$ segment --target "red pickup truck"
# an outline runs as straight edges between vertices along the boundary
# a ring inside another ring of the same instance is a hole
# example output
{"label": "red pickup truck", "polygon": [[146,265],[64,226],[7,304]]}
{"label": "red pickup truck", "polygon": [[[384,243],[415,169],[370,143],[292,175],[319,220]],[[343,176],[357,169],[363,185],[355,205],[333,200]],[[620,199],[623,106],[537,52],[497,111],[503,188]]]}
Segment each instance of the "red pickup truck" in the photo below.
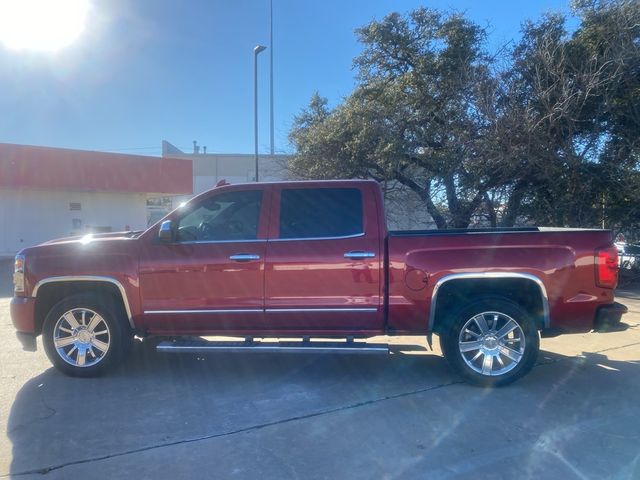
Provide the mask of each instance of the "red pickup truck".
{"label": "red pickup truck", "polygon": [[[539,337],[564,332],[587,332],[603,322],[618,322],[626,307],[613,301],[618,272],[617,252],[610,231],[530,228],[434,231],[387,231],[380,187],[373,181],[316,181],[225,185],[195,197],[144,232],[102,234],[56,240],[22,250],[16,257],[11,315],[24,349],[36,350],[35,337],[42,333],[44,348],[53,364],[68,375],[87,376],[98,374],[122,360],[135,336],[169,338],[156,346],[165,352],[249,351],[385,353],[389,345],[369,343],[360,339],[381,335],[426,336],[439,335],[443,353],[454,370],[471,383],[494,386],[513,382],[531,369],[539,351]],[[205,336],[244,337],[244,341],[206,341]],[[282,338],[301,338],[298,342],[273,341]]]}

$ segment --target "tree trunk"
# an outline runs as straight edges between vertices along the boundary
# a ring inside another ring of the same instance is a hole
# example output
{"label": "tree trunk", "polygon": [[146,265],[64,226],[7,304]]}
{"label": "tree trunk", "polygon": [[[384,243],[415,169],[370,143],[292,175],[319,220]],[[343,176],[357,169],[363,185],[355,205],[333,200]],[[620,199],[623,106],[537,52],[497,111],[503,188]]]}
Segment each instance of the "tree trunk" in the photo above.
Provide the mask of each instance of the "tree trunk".
{"label": "tree trunk", "polygon": [[456,197],[454,204],[456,208],[452,208],[451,204],[449,204],[449,210],[451,214],[451,224],[453,228],[457,228],[464,229],[468,228],[471,220],[471,216],[478,210],[484,198],[485,192],[479,191],[475,196],[471,202],[462,202]]}
{"label": "tree trunk", "polygon": [[424,202],[428,212],[435,223],[438,229],[444,229],[448,226],[446,220],[431,199],[431,180],[427,180],[425,187],[420,186],[417,182],[401,173],[402,172],[396,172],[396,179],[401,183],[409,188],[417,194]]}
{"label": "tree trunk", "polygon": [[507,202],[506,211],[501,220],[500,225],[504,227],[513,227],[519,215],[520,207],[524,194],[524,190],[527,186],[522,182],[517,182],[515,185]]}
{"label": "tree trunk", "polygon": [[490,198],[488,194],[484,193],[484,202],[491,227],[496,229],[497,225],[497,216],[493,202]]}
{"label": "tree trunk", "polygon": [[447,226],[446,221],[443,215],[439,211],[431,198],[431,181],[429,180],[423,191],[424,192],[421,197],[425,203],[428,213],[430,214],[438,229],[445,229]]}

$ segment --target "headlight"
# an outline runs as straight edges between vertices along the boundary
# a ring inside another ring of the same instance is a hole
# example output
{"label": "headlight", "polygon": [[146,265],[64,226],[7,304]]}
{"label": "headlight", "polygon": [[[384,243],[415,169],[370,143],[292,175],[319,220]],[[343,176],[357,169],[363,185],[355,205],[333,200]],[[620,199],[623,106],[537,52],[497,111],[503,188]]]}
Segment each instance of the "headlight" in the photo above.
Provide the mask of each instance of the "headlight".
{"label": "headlight", "polygon": [[14,286],[14,291],[17,293],[23,293],[25,290],[25,281],[24,277],[25,265],[25,259],[24,255],[16,255],[15,259],[14,268],[13,280]]}

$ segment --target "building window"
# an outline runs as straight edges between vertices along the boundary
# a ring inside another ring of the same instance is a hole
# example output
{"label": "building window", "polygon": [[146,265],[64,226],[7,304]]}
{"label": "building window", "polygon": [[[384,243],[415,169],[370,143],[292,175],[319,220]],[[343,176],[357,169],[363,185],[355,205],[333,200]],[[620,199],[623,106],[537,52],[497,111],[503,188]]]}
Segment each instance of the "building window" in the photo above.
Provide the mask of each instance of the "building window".
{"label": "building window", "polygon": [[81,209],[81,203],[79,202],[70,202],[69,205],[69,210],[74,211],[80,211]]}
{"label": "building window", "polygon": [[172,208],[172,197],[157,197],[155,198],[147,198],[147,207],[160,208],[164,209],[169,212]]}

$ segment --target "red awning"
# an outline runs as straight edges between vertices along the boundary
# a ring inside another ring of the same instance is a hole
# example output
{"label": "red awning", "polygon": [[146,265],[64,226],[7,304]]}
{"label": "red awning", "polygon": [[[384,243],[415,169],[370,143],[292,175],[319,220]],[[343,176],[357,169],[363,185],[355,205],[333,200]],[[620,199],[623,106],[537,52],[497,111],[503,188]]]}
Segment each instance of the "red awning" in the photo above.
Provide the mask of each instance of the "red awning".
{"label": "red awning", "polygon": [[0,143],[0,187],[57,190],[142,193],[193,194],[193,168],[191,160],[98,152]]}

